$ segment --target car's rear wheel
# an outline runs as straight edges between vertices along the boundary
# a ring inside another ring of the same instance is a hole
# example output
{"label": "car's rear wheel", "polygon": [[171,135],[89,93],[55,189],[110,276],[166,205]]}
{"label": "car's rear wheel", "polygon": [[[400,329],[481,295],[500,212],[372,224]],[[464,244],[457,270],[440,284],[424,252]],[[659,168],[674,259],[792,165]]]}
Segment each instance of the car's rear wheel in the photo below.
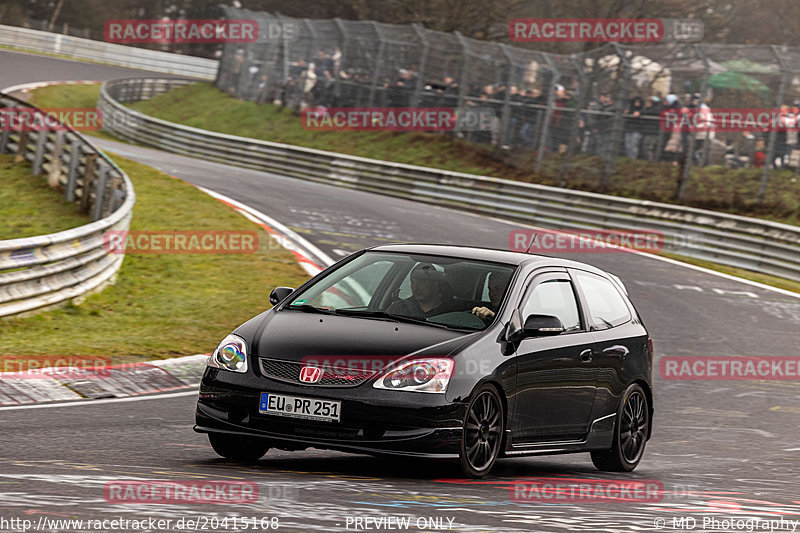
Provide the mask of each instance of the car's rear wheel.
{"label": "car's rear wheel", "polygon": [[229,434],[217,433],[209,433],[208,436],[211,446],[217,454],[227,459],[242,461],[254,461],[260,459],[270,448],[270,442],[264,439]]}
{"label": "car's rear wheel", "polygon": [[610,450],[591,452],[592,462],[600,471],[627,472],[634,470],[642,458],[648,436],[650,423],[650,412],[646,394],[640,385],[634,383],[624,394],[616,417],[613,444]]}
{"label": "car's rear wheel", "polygon": [[485,385],[477,389],[468,407],[463,426],[460,453],[460,461],[464,473],[471,477],[478,478],[486,476],[493,466],[501,450],[505,419],[501,400],[496,388],[490,385]]}

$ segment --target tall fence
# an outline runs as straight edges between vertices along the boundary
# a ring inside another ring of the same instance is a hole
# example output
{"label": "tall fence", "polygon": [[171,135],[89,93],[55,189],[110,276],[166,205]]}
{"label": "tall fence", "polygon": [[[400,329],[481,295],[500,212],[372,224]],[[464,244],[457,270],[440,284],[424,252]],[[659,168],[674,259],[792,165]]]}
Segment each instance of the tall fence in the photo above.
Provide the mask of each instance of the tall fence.
{"label": "tall fence", "polygon": [[[14,154],[17,162],[30,164],[34,179],[46,179],[51,186],[60,190],[67,201],[76,203],[79,209],[89,215],[93,221],[86,225],[52,234],[0,241],[0,317],[27,312],[67,301],[98,289],[111,280],[122,264],[124,255],[110,253],[103,244],[106,230],[128,230],[135,198],[131,181],[121,169],[81,135],[70,128],[60,127],[51,131],[28,131],[5,128],[0,133],[0,154]],[[0,92],[0,108],[33,108],[28,103]]]}
{"label": "tall fence", "polygon": [[184,155],[347,188],[398,197],[561,230],[637,228],[662,233],[664,251],[800,281],[800,227],[699,209],[592,193],[376,160],[213,132],[169,122],[137,112],[124,105],[161,94],[177,83],[175,79],[121,79],[103,83],[98,105],[104,116],[104,128],[120,138]]}
{"label": "tall fence", "polygon": [[[298,110],[311,106],[332,107],[442,107],[490,110],[492,117],[481,131],[447,133],[493,147],[510,162],[550,175],[566,186],[573,174],[595,175],[601,186],[607,187],[621,158],[672,162],[681,180],[677,198],[683,197],[692,166],[723,165],[733,168],[762,167],[760,194],[763,200],[770,174],[778,170],[800,172],[800,145],[795,128],[800,112],[800,48],[763,46],[668,43],[626,46],[613,43],[586,53],[567,56],[540,52],[528,48],[467,38],[457,33],[434,32],[419,25],[396,25],[365,21],[295,19],[274,14],[225,7],[227,17],[257,19],[261,28],[270,28],[280,38],[263,38],[251,44],[225,44],[216,81],[218,87],[240,98],[258,102],[271,102]],[[663,126],[659,116],[665,109],[693,119],[697,113],[713,113],[715,108],[781,108],[781,124],[771,132],[758,131],[757,125],[738,132],[688,132]]]}

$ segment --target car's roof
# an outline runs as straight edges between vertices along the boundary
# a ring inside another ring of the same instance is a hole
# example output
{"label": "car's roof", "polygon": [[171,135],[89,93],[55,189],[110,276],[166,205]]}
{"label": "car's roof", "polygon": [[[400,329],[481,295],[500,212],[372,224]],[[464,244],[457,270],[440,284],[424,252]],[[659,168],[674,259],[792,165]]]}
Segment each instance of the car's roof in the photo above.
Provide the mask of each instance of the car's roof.
{"label": "car's roof", "polygon": [[596,267],[580,262],[543,255],[480,247],[432,244],[402,243],[404,244],[392,244],[375,246],[369,249],[376,251],[436,255],[501,263],[512,265],[553,266],[577,268],[600,273],[606,273]]}

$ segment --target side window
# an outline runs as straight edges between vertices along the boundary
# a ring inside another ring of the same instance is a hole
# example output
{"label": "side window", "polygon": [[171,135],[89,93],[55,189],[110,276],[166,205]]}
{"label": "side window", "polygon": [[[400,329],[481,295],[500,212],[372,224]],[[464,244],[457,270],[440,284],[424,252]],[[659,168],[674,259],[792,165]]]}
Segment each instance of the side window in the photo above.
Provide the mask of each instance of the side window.
{"label": "side window", "polygon": [[522,319],[524,320],[531,314],[542,314],[555,316],[559,318],[567,331],[581,330],[579,313],[577,303],[571,282],[567,280],[549,280],[541,283],[535,287],[522,308]]}
{"label": "side window", "polygon": [[594,326],[598,329],[605,329],[620,325],[631,319],[631,314],[625,301],[615,286],[609,281],[596,275],[582,272],[575,272],[576,279],[585,297],[588,309]]}

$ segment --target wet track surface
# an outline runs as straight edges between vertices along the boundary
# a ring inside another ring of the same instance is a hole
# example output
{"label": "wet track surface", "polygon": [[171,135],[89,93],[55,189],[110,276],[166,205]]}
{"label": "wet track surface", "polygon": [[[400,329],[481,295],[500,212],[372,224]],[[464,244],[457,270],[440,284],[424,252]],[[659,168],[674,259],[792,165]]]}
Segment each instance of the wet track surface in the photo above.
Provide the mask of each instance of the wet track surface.
{"label": "wet track surface", "polygon": [[[632,531],[656,529],[664,519],[664,529],[672,532],[674,517],[693,516],[700,531],[704,517],[800,521],[800,428],[800,387],[796,381],[665,381],[655,373],[655,426],[642,463],[633,474],[611,475],[596,472],[587,454],[501,460],[490,478],[478,482],[463,480],[456,464],[404,459],[384,459],[322,451],[285,452],[272,450],[257,464],[230,464],[217,459],[204,436],[193,433],[193,395],[46,408],[0,410],[0,517],[29,519],[37,526],[40,519],[160,518],[173,520],[215,516],[278,517],[279,531],[323,530],[360,530],[356,518],[411,517],[409,530],[506,531]],[[521,226],[407,201],[271,175],[107,141],[98,145],[245,203],[292,228],[334,259],[365,246],[394,241],[423,241],[507,248],[509,231]],[[656,356],[800,355],[800,299],[645,256],[623,253],[569,254],[621,276],[655,340]],[[235,506],[186,504],[175,505],[109,504],[103,498],[105,482],[125,479],[218,480],[254,481],[259,484],[259,501]],[[534,478],[656,480],[663,488],[656,497],[639,501],[516,501],[516,484]],[[139,71],[0,52],[0,87],[31,81],[66,79],[108,79],[139,75]],[[19,530],[1,523],[0,529]]]}

